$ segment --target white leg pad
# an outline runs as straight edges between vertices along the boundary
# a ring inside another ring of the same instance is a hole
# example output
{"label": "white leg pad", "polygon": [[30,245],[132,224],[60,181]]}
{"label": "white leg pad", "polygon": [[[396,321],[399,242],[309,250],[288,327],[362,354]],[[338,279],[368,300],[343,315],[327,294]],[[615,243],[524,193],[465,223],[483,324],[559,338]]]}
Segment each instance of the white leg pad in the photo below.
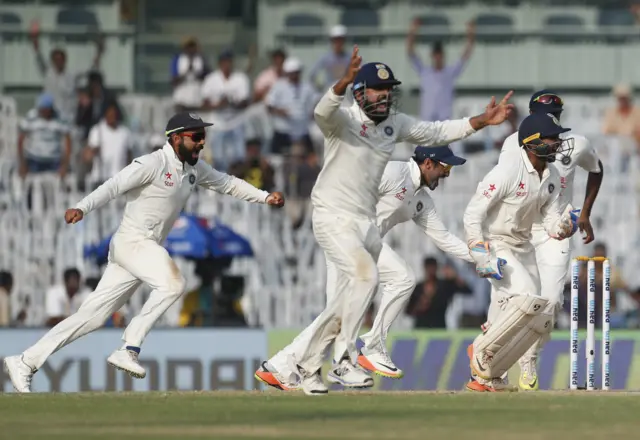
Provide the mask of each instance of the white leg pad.
{"label": "white leg pad", "polygon": [[[522,295],[516,295],[508,299],[508,304],[486,331],[475,339],[473,346],[474,356],[472,363],[473,368],[480,377],[487,379],[501,376],[504,371],[497,374],[491,366],[495,361],[496,355],[529,324],[532,319],[541,314],[549,300],[538,296]],[[523,353],[530,347],[534,340],[533,339],[513,362],[514,364]],[[483,354],[493,358],[492,362],[485,362]]]}
{"label": "white leg pad", "polygon": [[538,356],[544,346],[551,338],[551,334],[555,325],[555,311],[553,307],[550,311],[546,310],[539,316],[542,317],[546,316],[550,320],[550,324],[544,328],[544,331],[539,334],[538,337],[527,351],[520,359],[520,365],[522,366],[529,362],[533,362]]}
{"label": "white leg pad", "polygon": [[526,326],[498,351],[494,356],[490,366],[490,371],[492,376],[496,377],[500,376],[506,372],[537,342],[549,335],[553,325],[553,315],[544,313],[533,317]]}

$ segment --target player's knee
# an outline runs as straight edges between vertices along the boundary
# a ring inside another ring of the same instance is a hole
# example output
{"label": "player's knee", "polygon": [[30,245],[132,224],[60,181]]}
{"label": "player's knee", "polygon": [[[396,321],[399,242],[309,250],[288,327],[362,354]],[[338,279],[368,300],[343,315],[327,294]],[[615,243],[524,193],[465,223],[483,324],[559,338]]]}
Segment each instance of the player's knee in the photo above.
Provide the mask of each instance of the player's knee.
{"label": "player's knee", "polygon": [[415,276],[413,272],[410,268],[406,268],[408,269],[402,274],[402,278],[398,284],[398,290],[400,295],[404,296],[409,295],[414,291],[416,284],[416,280]]}
{"label": "player's knee", "polygon": [[169,292],[171,295],[180,296],[185,292],[186,288],[186,279],[181,274],[177,277],[173,277],[169,282]]}
{"label": "player's knee", "polygon": [[355,268],[355,277],[359,282],[364,283],[371,286],[377,286],[379,281],[377,267],[372,257],[368,253],[364,252],[357,256]]}

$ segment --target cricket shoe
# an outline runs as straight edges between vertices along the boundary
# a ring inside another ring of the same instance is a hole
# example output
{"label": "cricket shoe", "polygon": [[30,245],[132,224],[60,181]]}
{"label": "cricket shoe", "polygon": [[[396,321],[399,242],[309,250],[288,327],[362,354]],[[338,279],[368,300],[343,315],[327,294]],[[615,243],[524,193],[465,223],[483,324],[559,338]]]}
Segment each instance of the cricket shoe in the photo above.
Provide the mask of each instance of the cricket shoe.
{"label": "cricket shoe", "polygon": [[311,396],[328,394],[328,387],[323,383],[320,369],[313,373],[308,373],[304,368],[297,364],[297,362],[294,356],[290,355],[288,358],[288,365],[294,375],[300,377],[299,387],[305,394]]}
{"label": "cricket shoe", "polygon": [[465,385],[465,388],[470,391],[477,392],[512,392],[517,391],[517,387],[509,385],[508,379],[504,378],[496,378],[489,380],[485,380],[478,377],[474,378],[472,377],[470,381]]}
{"label": "cricket shoe", "polygon": [[134,378],[143,379],[146,375],[146,371],[140,364],[138,360],[139,354],[138,352],[122,348],[115,351],[108,357],[107,362],[109,364],[117,369],[124,371]]}
{"label": "cricket shoe", "polygon": [[20,393],[31,393],[31,384],[33,376],[37,371],[37,369],[33,368],[25,363],[22,355],[5,357],[4,362],[4,368],[10,379],[15,390]]}
{"label": "cricket shoe", "polygon": [[380,351],[368,350],[364,346],[358,357],[358,362],[359,366],[369,371],[381,376],[394,379],[399,379],[404,376],[404,372],[396,366],[385,350]]}
{"label": "cricket shoe", "polygon": [[521,371],[519,379],[519,388],[524,391],[535,391],[539,389],[539,385],[537,373],[536,363],[537,359],[534,357],[526,361],[520,363],[520,368],[521,366]]}
{"label": "cricket shoe", "polygon": [[470,360],[471,375],[477,378],[481,378],[485,380],[491,380],[492,378],[487,375],[486,371],[488,370],[493,357],[488,351],[484,351],[480,353],[475,353],[473,346],[473,344],[470,344],[467,349],[467,353]]}
{"label": "cricket shoe", "polygon": [[374,382],[372,377],[363,369],[353,365],[347,358],[341,360],[338,364],[334,364],[333,368],[328,373],[327,378],[330,383],[342,385],[343,387],[350,388],[368,388],[373,386]]}
{"label": "cricket shoe", "polygon": [[266,361],[264,361],[255,373],[254,377],[264,384],[283,391],[291,391],[300,389],[300,383],[295,381],[292,377],[287,378],[281,374]]}

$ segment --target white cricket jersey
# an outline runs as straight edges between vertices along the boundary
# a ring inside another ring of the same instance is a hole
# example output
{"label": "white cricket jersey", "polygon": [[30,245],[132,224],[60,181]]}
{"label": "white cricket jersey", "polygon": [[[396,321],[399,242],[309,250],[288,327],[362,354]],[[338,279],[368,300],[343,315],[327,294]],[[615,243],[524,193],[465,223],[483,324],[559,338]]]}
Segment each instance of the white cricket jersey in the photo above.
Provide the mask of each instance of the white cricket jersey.
{"label": "white cricket jersey", "polygon": [[337,96],[331,88],[321,99],[315,109],[315,119],[325,138],[325,155],[324,164],[311,194],[311,198],[314,209],[372,219],[376,217],[376,205],[379,199],[378,188],[385,167],[397,142],[404,141],[419,145],[443,145],[468,136],[475,132],[467,119],[437,122],[422,122],[399,112],[377,125],[365,115],[355,102],[352,106],[340,107],[345,96]]}
{"label": "white cricket jersey", "polygon": [[[563,198],[568,204],[573,202],[574,185],[575,173],[578,166],[586,171],[590,173],[600,173],[599,157],[587,138],[583,136],[571,133],[565,133],[560,136],[565,139],[570,138],[574,139],[573,151],[566,161],[561,160],[562,156],[559,154],[556,161],[549,165],[556,168],[560,176],[560,185],[563,192]],[[503,144],[499,161],[503,160],[504,153],[515,153],[521,150],[518,139],[518,131],[507,137]],[[539,217],[534,223],[532,228],[533,240],[535,244],[539,244],[548,240],[551,238],[545,229]]]}
{"label": "white cricket jersey", "polygon": [[555,167],[546,167],[541,178],[531,163],[525,151],[521,150],[518,154],[506,155],[484,178],[478,185],[477,189],[464,213],[464,224],[467,241],[470,246],[480,241],[502,241],[509,245],[517,246],[530,242],[532,226],[535,220],[541,217],[544,228],[551,235],[557,235],[565,204],[560,186],[560,175]]}
{"label": "white cricket jersey", "polygon": [[189,197],[197,185],[250,202],[265,203],[269,193],[258,189],[243,180],[215,170],[201,160],[194,166],[181,162],[176,155],[172,147],[167,143],[163,148],[152,153],[137,158],[130,164],[78,203],[76,207],[86,214],[102,206],[119,195],[125,195],[126,203],[123,218],[117,233],[138,236],[158,242],[163,242],[183,209]]}
{"label": "white cricket jersey", "polygon": [[416,162],[412,158],[408,161],[391,161],[385,168],[379,189],[380,199],[377,205],[377,225],[383,238],[395,225],[413,220],[418,227],[429,237],[434,241],[438,248],[452,256],[471,262],[468,246],[461,240],[449,232],[438,215],[433,201],[428,192],[426,187],[422,186],[421,172]]}

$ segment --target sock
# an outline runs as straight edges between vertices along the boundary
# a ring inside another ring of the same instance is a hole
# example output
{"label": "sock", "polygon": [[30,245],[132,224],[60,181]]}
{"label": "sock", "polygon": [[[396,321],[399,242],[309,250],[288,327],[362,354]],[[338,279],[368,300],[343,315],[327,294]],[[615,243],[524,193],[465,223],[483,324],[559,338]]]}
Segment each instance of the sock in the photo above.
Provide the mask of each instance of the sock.
{"label": "sock", "polygon": [[130,346],[125,344],[123,348],[127,350],[135,352],[139,354],[140,352],[140,347]]}

